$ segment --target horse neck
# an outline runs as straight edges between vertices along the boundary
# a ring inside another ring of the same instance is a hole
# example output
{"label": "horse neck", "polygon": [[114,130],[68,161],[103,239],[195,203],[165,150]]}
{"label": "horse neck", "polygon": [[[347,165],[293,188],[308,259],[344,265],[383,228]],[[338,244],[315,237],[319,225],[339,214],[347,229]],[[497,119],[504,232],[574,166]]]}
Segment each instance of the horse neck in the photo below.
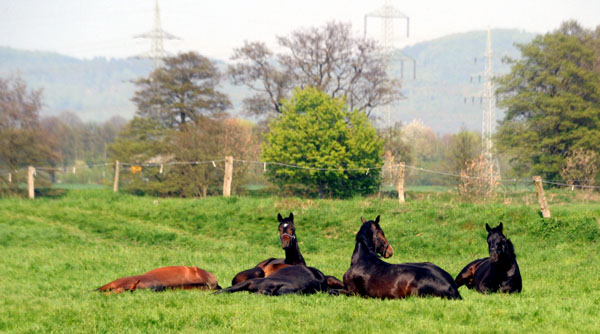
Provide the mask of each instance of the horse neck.
{"label": "horse neck", "polygon": [[298,240],[294,238],[291,242],[293,243],[289,247],[285,249],[285,262],[286,264],[297,265],[302,265],[306,266],[305,260],[304,259],[300,251],[297,241]]}
{"label": "horse neck", "polygon": [[362,259],[373,257],[377,259],[378,259],[376,255],[371,251],[365,240],[364,240],[357,238],[357,241],[353,253],[351,261],[351,265],[355,265],[357,263]]}

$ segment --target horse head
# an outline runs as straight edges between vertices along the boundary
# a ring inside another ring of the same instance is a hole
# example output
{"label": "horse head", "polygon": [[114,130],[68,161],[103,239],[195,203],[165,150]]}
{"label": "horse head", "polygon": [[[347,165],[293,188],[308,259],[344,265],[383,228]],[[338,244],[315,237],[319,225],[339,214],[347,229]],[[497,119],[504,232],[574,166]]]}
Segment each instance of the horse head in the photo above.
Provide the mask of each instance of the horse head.
{"label": "horse head", "polygon": [[357,236],[357,241],[361,240],[368,246],[370,250],[379,255],[385,258],[390,258],[393,254],[393,249],[387,240],[384,233],[379,224],[380,216],[378,215],[374,221],[367,221],[361,216],[362,225],[363,224]]}
{"label": "horse head", "polygon": [[512,245],[503,233],[503,225],[501,221],[497,227],[491,228],[486,222],[486,229],[488,233],[487,239],[491,263],[497,263],[500,261],[505,261],[511,258],[512,249]]}
{"label": "horse head", "polygon": [[287,249],[293,245],[293,241],[296,241],[296,237],[295,228],[293,220],[293,213],[290,213],[287,218],[283,218],[280,213],[278,213],[279,229],[281,245],[283,249]]}

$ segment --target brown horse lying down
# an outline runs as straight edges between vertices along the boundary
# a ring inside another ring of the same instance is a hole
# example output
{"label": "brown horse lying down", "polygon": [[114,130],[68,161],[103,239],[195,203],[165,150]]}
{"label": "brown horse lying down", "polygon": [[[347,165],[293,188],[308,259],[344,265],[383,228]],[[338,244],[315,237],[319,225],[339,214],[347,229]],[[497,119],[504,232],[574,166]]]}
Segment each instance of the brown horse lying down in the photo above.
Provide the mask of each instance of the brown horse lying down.
{"label": "brown horse lying down", "polygon": [[162,291],[166,289],[197,289],[210,290],[221,289],[215,276],[211,273],[197,267],[177,266],[171,266],[167,267],[163,267],[152,270],[142,275],[131,276],[120,278],[105,285],[97,289],[98,291],[119,293],[121,292],[147,288],[157,291]]}

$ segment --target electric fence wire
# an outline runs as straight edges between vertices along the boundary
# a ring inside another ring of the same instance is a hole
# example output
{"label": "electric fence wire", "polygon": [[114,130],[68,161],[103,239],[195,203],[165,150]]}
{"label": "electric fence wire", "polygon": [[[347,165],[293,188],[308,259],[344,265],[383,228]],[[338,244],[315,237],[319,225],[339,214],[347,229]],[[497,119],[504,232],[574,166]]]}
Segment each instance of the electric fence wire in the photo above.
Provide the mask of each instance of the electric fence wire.
{"label": "electric fence wire", "polygon": [[[303,166],[294,164],[275,162],[258,161],[241,159],[233,159],[233,162],[263,165],[266,172],[267,166],[272,166],[317,171],[357,172],[364,172],[367,174],[373,170],[393,169],[398,167],[402,164],[393,164],[377,166],[359,167],[354,168],[334,167],[323,167]],[[119,162],[119,166],[124,167],[140,166],[143,167],[156,167],[180,165],[194,165],[211,164],[217,169],[216,163],[224,163],[225,159],[213,159],[201,161],[174,161],[162,163],[143,163]],[[466,179],[488,181],[489,177],[462,175],[429,169],[421,167],[409,165],[404,165],[405,168],[427,173],[451,177],[459,179]],[[79,168],[86,167],[91,168],[99,166],[114,166],[116,162],[97,162],[99,163],[86,164],[81,166],[59,167],[52,167],[42,166],[33,168],[42,171],[54,171],[65,172],[74,168]],[[600,189],[600,186],[591,185],[566,183],[566,181],[550,181],[542,180],[542,182],[550,185],[573,188],[588,189]],[[531,184],[532,181],[527,179],[499,179],[498,182],[505,183],[512,183]],[[0,173],[5,174],[11,173],[15,174],[22,170],[7,171],[3,169]],[[590,181],[588,180],[573,180],[573,182]]]}

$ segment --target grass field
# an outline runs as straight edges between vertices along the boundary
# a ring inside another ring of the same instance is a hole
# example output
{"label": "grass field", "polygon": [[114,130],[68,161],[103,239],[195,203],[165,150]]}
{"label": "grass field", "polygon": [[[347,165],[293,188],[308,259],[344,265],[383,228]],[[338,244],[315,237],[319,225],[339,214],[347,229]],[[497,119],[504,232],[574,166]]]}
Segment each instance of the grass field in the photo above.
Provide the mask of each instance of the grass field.
{"label": "grass field", "polygon": [[[468,204],[446,198],[412,200],[401,206],[393,199],[314,200],[291,198],[245,198],[167,199],[116,194],[106,190],[70,190],[61,198],[28,200],[0,198],[0,333],[77,333],[81,332],[126,333],[422,333],[600,333],[600,231],[600,204],[569,204],[551,206],[554,219],[542,220],[535,205]],[[283,257],[279,244],[276,214],[294,212],[300,247],[308,264],[340,279],[348,268],[361,215],[370,218],[381,215],[381,225],[395,251],[389,262],[430,261],[445,269],[454,277],[470,260],[487,255],[484,224],[503,221],[506,234],[514,243],[523,279],[524,292],[516,295],[482,295],[461,287],[462,301],[451,301],[434,298],[411,298],[403,300],[382,300],[326,295],[269,297],[249,294],[217,295],[202,291],[169,291],[158,293],[139,291],[117,295],[103,295],[91,290],[118,277],[139,274],[154,268],[170,265],[195,265],[215,273],[222,287],[228,287],[234,274],[268,257]]]}

